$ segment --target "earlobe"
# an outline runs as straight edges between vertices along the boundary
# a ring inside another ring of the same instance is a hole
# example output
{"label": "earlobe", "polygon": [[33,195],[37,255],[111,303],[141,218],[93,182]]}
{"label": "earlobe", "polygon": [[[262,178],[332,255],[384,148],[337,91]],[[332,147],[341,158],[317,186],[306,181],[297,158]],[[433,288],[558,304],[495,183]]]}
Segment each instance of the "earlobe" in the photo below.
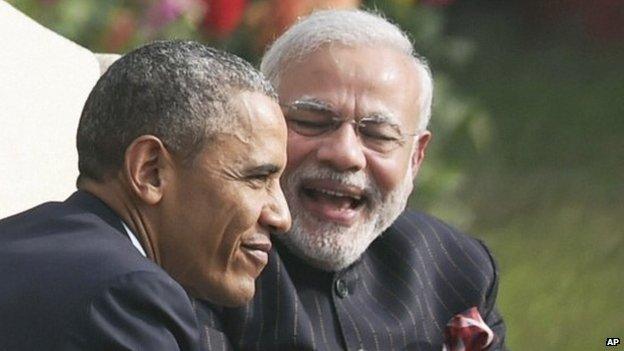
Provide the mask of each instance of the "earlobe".
{"label": "earlobe", "polygon": [[150,135],[144,135],[135,139],[126,149],[124,163],[124,175],[132,192],[140,199],[148,205],[155,205],[160,201],[163,195],[163,187],[165,183],[163,176],[169,163],[170,155],[161,140],[154,136]]}
{"label": "earlobe", "polygon": [[412,171],[412,175],[413,179],[415,179],[423,160],[424,160],[426,148],[427,148],[428,144],[432,137],[431,131],[425,131],[419,135],[414,149],[412,155],[411,161]]}

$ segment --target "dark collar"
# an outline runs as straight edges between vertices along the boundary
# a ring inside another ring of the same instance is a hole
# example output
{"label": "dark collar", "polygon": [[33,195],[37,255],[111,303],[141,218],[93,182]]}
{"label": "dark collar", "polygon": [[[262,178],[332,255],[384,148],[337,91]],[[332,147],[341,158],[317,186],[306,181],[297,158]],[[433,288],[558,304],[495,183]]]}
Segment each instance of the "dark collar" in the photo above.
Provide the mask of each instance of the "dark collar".
{"label": "dark collar", "polygon": [[122,223],[121,217],[117,214],[106,204],[96,196],[83,190],[78,190],[65,200],[65,204],[81,208],[96,215],[125,236],[127,235]]}

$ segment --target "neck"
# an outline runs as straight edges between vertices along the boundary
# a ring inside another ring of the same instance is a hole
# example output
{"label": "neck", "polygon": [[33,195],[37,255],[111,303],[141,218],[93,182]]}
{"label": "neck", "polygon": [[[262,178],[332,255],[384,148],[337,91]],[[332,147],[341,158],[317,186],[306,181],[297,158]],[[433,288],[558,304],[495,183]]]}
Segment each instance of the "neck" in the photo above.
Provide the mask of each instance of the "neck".
{"label": "neck", "polygon": [[144,205],[139,198],[134,195],[126,184],[121,180],[115,177],[108,177],[101,181],[97,181],[90,179],[84,179],[79,182],[78,187],[80,190],[88,192],[97,197],[109,206],[126,224],[134,233],[149,258],[160,266],[160,256],[157,249],[157,241],[151,218],[151,209]]}

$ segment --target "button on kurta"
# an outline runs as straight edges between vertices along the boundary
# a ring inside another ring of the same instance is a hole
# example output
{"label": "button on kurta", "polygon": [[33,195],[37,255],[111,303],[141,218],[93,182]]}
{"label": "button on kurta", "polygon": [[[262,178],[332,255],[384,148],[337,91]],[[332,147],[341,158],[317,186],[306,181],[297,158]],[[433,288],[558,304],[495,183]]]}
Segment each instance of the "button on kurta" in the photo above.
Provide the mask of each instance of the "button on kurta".
{"label": "button on kurta", "polygon": [[342,279],[337,279],[335,282],[335,287],[336,293],[339,297],[343,298],[347,296],[349,292],[346,282]]}

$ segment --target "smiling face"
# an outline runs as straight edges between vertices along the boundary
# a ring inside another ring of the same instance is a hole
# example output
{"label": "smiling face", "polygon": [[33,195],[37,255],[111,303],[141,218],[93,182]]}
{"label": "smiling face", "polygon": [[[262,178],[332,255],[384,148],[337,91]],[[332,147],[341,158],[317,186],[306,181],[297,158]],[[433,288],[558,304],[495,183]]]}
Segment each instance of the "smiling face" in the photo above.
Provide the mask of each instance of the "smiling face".
{"label": "smiling face", "polygon": [[286,162],[286,128],[283,116],[276,102],[259,93],[241,92],[232,99],[233,111],[237,119],[234,130],[217,134],[215,138],[210,140],[191,165],[176,167],[172,175],[171,192],[164,195],[160,227],[162,233],[169,233],[159,238],[160,264],[193,296],[202,298],[219,305],[232,306],[241,305],[253,297],[255,286],[254,281],[266,264],[270,247],[269,233],[288,230],[290,223],[290,215],[278,181]]}
{"label": "smiling face", "polygon": [[[278,91],[288,124],[288,162],[282,182],[293,217],[292,233],[280,239],[296,254],[316,267],[327,270],[339,270],[353,263],[376,237],[393,222],[404,208],[430,136],[430,132],[417,130],[420,115],[420,76],[412,58],[393,50],[380,47],[350,47],[329,45],[321,48],[300,61],[291,65],[281,76]],[[388,128],[354,127],[350,122],[383,121]],[[376,130],[389,132],[382,135],[375,134]]]}

